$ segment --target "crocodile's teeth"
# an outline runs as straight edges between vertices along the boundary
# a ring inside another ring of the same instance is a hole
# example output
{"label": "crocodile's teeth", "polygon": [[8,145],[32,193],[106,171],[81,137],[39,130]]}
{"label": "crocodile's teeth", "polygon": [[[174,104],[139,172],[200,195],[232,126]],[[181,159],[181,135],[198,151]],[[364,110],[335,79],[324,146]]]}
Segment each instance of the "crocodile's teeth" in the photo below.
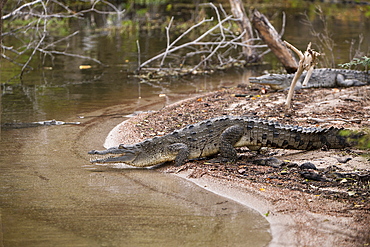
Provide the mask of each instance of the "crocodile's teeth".
{"label": "crocodile's teeth", "polygon": [[98,160],[100,158],[96,156],[97,157],[91,157],[90,159],[91,164],[92,163]]}

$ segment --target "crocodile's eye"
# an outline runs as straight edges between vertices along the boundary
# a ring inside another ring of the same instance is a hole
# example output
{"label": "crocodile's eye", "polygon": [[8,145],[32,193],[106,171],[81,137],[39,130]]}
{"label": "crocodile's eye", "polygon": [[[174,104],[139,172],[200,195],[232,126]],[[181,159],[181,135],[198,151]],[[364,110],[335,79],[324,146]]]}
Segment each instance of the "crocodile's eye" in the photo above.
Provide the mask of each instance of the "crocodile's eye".
{"label": "crocodile's eye", "polygon": [[118,147],[118,149],[125,149],[125,145],[124,144],[120,144]]}

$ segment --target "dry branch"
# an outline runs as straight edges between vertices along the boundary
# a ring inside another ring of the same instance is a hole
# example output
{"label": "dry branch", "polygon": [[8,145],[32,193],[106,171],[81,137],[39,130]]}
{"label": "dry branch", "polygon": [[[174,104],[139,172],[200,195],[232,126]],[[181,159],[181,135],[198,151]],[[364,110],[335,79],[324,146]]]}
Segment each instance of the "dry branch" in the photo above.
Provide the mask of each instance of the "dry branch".
{"label": "dry branch", "polygon": [[[72,37],[79,33],[75,32],[53,42],[49,42],[48,36],[50,32],[49,27],[49,21],[55,18],[81,18],[85,12],[95,12],[101,14],[116,14],[120,20],[125,10],[120,10],[110,3],[104,0],[96,0],[91,2],[91,8],[77,12],[73,11],[67,6],[57,0],[52,0],[46,1],[40,0],[36,0],[31,2],[25,3],[12,11],[8,14],[0,17],[2,21],[7,21],[11,22],[15,19],[22,19],[24,16],[37,18],[36,19],[20,27],[12,29],[2,34],[2,37],[9,36],[13,36],[24,43],[24,46],[14,47],[7,46],[0,42],[0,45],[2,49],[9,52],[10,54],[1,53],[1,57],[21,67],[21,71],[20,76],[22,76],[26,70],[32,70],[32,68],[29,64],[37,53],[50,56],[52,59],[54,54],[81,58],[93,61],[102,65],[100,61],[94,58],[65,51],[59,51],[54,49],[55,45],[62,42],[66,42]],[[98,3],[102,3],[114,11],[102,11],[97,9],[96,7]],[[26,54],[30,54],[24,63],[17,61],[19,57]],[[61,8],[63,12],[55,13],[54,9]]]}
{"label": "dry branch", "polygon": [[253,15],[252,21],[253,25],[260,35],[263,40],[282,63],[288,73],[293,73],[297,71],[298,65],[292,54],[281,39],[281,35],[279,35],[275,29],[271,24],[266,17],[257,10],[254,10]]}
{"label": "dry branch", "polygon": [[[167,57],[168,61],[170,55],[183,58],[182,59],[181,63],[167,71],[177,71],[181,70],[181,74],[197,73],[202,64],[205,69],[227,66],[232,63],[237,63],[244,64],[248,61],[237,58],[233,58],[230,54],[239,47],[240,48],[256,49],[261,47],[265,48],[268,46],[259,44],[251,45],[247,43],[260,41],[257,39],[251,39],[247,42],[243,41],[245,36],[246,30],[237,35],[230,29],[232,23],[240,21],[240,19],[236,19],[231,15],[227,15],[220,5],[221,12],[214,4],[210,3],[208,5],[212,7],[215,12],[217,20],[217,23],[199,36],[193,40],[180,44],[184,39],[188,38],[189,34],[197,29],[206,23],[212,22],[214,18],[204,19],[189,28],[179,36],[175,40],[171,42],[170,37],[170,29],[172,25],[173,19],[172,19],[166,28],[167,44],[165,51],[149,59],[138,66],[137,72],[141,71],[142,73],[148,70],[152,71],[156,68],[147,68],[148,65],[160,59],[159,69],[158,67],[157,72],[165,69],[164,64]],[[190,57],[194,57],[195,56],[200,56],[201,60],[195,65],[189,65],[188,69],[183,69],[185,60]],[[184,52],[185,48],[187,50],[192,50],[192,52]],[[235,52],[239,56],[239,52]]]}
{"label": "dry branch", "polygon": [[286,41],[283,42],[298,55],[300,59],[298,69],[292,81],[288,94],[286,102],[286,109],[290,109],[291,105],[291,101],[293,96],[295,87],[298,80],[302,74],[304,70],[308,71],[302,85],[305,86],[309,80],[312,74],[315,64],[316,66],[318,56],[321,54],[311,49],[311,43],[309,43],[305,52],[303,53],[295,47]]}

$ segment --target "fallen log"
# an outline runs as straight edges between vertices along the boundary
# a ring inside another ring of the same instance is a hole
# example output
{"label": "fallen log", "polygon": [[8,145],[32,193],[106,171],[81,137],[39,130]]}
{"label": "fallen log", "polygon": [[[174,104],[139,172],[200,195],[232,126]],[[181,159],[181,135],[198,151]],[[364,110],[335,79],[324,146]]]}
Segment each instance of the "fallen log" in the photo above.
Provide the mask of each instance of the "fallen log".
{"label": "fallen log", "polygon": [[253,13],[252,23],[254,27],[258,32],[261,38],[268,46],[281,62],[288,73],[292,73],[296,72],[298,68],[298,64],[296,60],[293,55],[281,39],[280,35],[277,32],[266,17],[257,10],[255,9]]}

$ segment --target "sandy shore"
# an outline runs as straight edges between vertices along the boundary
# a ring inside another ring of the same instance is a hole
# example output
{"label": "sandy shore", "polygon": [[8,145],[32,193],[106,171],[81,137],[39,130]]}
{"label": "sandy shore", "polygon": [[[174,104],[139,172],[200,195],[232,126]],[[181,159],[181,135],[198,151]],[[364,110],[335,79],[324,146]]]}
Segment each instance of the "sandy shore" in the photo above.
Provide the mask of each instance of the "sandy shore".
{"label": "sandy shore", "polygon": [[[163,172],[169,172],[193,182],[205,189],[243,204],[256,210],[268,220],[271,225],[271,233],[273,238],[269,246],[364,246],[364,243],[369,243],[369,232],[363,219],[363,215],[368,215],[368,211],[362,212],[345,202],[328,199],[316,194],[311,194],[300,191],[289,189],[289,186],[281,187],[271,186],[265,183],[254,182],[234,176],[208,173],[190,162],[183,168],[174,168],[170,166],[158,168]],[[147,138],[138,124],[145,120],[158,118],[158,113],[144,113],[131,118],[114,128],[108,136],[104,146],[109,147],[115,146],[121,143],[133,143]],[[167,112],[182,106],[187,102],[200,101],[196,98],[183,101],[167,107],[160,111]],[[362,166],[362,168],[369,168],[369,164],[364,159],[348,165],[352,168],[353,164]],[[202,96],[202,99],[213,97],[215,93]],[[325,156],[333,157],[334,153],[326,152]],[[313,152],[310,156],[314,157],[318,154]],[[320,164],[326,166],[325,161]],[[297,154],[295,158],[300,158]]]}

